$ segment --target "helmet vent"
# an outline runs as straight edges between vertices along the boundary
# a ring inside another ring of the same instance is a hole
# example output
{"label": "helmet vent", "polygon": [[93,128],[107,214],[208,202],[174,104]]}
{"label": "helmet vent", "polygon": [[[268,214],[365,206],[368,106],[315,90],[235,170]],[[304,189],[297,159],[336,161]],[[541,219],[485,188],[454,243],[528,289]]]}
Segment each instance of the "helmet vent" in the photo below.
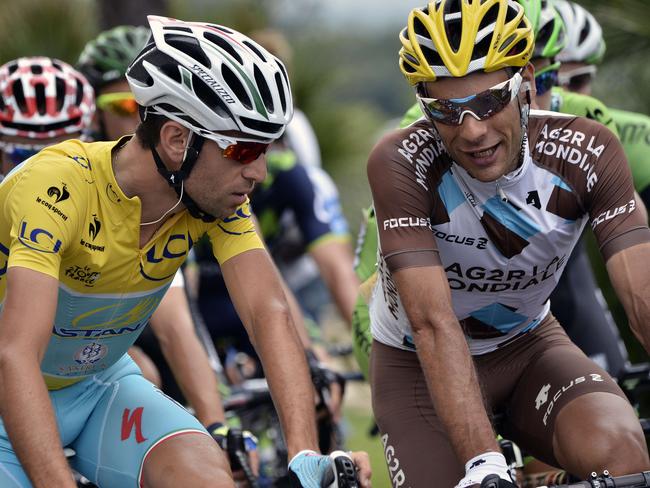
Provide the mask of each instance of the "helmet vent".
{"label": "helmet vent", "polygon": [[206,85],[204,81],[200,79],[196,74],[192,74],[192,81],[196,95],[200,99],[202,103],[221,116],[230,117],[230,110],[226,107],[225,103],[218,94]]}
{"label": "helmet vent", "polygon": [[229,67],[222,63],[221,72],[224,80],[226,84],[230,90],[249,111],[253,109],[252,102],[239,78],[235,74]]}
{"label": "helmet vent", "polygon": [[580,32],[579,39],[579,45],[581,45],[586,40],[589,35],[590,31],[590,26],[588,22],[585,22],[584,26],[583,27]]}
{"label": "helmet vent", "polygon": [[[413,25],[414,31],[417,36],[422,36],[426,38],[430,38],[430,35],[426,28],[420,19],[416,17],[413,21]],[[407,35],[406,31],[404,37],[408,37],[408,33]]]}
{"label": "helmet vent", "polygon": [[181,74],[178,66],[171,63],[165,63],[160,66],[160,70],[167,76],[172,79],[177,83],[182,84],[182,79]]}
{"label": "helmet vent", "polygon": [[38,75],[43,73],[43,71],[42,66],[34,64],[33,63],[30,67],[31,72],[34,74]]}
{"label": "helmet vent", "polygon": [[263,132],[268,134],[273,133],[279,133],[283,129],[284,125],[282,124],[278,124],[251,119],[247,117],[240,117],[241,122],[248,128],[254,130]]}
{"label": "helmet vent", "polygon": [[244,46],[245,45],[259,57],[263,62],[267,62],[267,60],[259,50],[258,48],[251,43],[247,41],[243,41]]}
{"label": "helmet vent", "polygon": [[[438,52],[420,43],[420,47],[425,58],[429,66],[433,66],[440,65],[444,64]],[[415,64],[416,66],[420,64],[416,59]]]}
{"label": "helmet vent", "polygon": [[263,100],[264,104],[269,112],[273,113],[275,108],[272,95],[266,80],[256,64],[254,67],[254,73],[255,81]]}
{"label": "helmet vent", "polygon": [[[518,9],[509,4],[507,9],[506,12],[506,16],[505,23],[511,22],[511,21],[515,19],[518,13]],[[496,20],[496,16],[493,20],[494,21]],[[520,26],[523,26],[523,21],[522,19],[522,25]]]}
{"label": "helmet vent", "polygon": [[64,104],[65,98],[66,85],[63,79],[57,77],[55,82],[56,92],[56,103],[57,101],[56,112],[60,112]]}
{"label": "helmet vent", "polygon": [[[133,63],[129,70],[129,75],[130,77],[147,86],[152,86],[154,82],[144,65],[144,61],[151,63],[155,67],[159,67],[162,72],[176,80],[180,83],[180,78],[175,78],[178,73],[178,63],[171,57],[154,47],[152,50],[146,53],[137,61]],[[168,70],[168,66],[172,68]]]}
{"label": "helmet vent", "polygon": [[18,63],[15,62],[8,67],[9,75],[13,74],[18,68]]}
{"label": "helmet vent", "polygon": [[40,115],[44,115],[46,112],[46,106],[45,85],[42,83],[36,83],[34,86],[36,105],[37,110]]}
{"label": "helmet vent", "polygon": [[77,106],[81,105],[81,103],[83,99],[84,92],[84,88],[82,83],[80,79],[76,79],[76,96],[75,105]]}
{"label": "helmet vent", "polygon": [[287,109],[287,103],[284,91],[284,86],[283,82],[282,77],[279,73],[275,72],[275,80],[280,98],[281,105],[283,113],[286,113]]}
{"label": "helmet vent", "polygon": [[241,57],[237,52],[226,40],[219,36],[213,33],[209,32],[204,32],[203,35],[206,39],[217,46],[222,50],[229,54],[233,58],[241,65],[243,65],[243,61]]}
{"label": "helmet vent", "polygon": [[407,63],[402,63],[402,66],[404,70],[408,73],[415,73],[416,71],[412,66]]}
{"label": "helmet vent", "polygon": [[13,92],[14,98],[21,112],[26,113],[27,111],[27,107],[22,84],[19,80],[13,83]]}
{"label": "helmet vent", "polygon": [[278,62],[277,64],[279,67],[287,85],[290,85],[287,72],[286,71],[285,67],[282,62]]}
{"label": "helmet vent", "polygon": [[222,32],[233,35],[233,31],[226,28],[222,26],[214,24],[207,24],[211,27]]}
{"label": "helmet vent", "polygon": [[189,56],[193,59],[207,68],[211,68],[211,62],[202,49],[199,44],[199,41],[193,37],[184,35],[165,34],[164,39],[167,44]]}
{"label": "helmet vent", "polygon": [[524,52],[525,52],[526,48],[527,48],[527,44],[525,39],[522,39],[516,44],[514,46],[510,51],[508,54],[512,56],[513,55],[518,55]]}
{"label": "helmet vent", "polygon": [[183,32],[192,33],[192,29],[187,27],[175,26],[165,26],[164,28],[163,26],[163,30],[175,32],[179,32],[179,31]]}

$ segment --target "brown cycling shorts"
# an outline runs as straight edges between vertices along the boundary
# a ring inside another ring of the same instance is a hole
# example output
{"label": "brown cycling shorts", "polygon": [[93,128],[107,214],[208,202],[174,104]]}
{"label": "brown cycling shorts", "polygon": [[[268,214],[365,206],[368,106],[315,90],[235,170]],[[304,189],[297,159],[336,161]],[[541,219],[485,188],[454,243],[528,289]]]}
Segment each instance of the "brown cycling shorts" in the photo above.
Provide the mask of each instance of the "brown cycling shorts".
{"label": "brown cycling shorts", "polygon": [[[549,314],[538,327],[514,342],[494,352],[473,358],[489,414],[503,414],[498,430],[503,436],[515,442],[528,453],[550,464],[557,465],[552,446],[555,420],[559,411],[573,399],[590,392],[608,392],[626,398],[615,381],[572,343],[553,316]],[[464,476],[464,466],[456,457],[442,425],[434,409],[416,353],[387,346],[374,340],[372,348],[370,367],[373,409],[380,432],[390,476],[394,487],[453,487]]]}

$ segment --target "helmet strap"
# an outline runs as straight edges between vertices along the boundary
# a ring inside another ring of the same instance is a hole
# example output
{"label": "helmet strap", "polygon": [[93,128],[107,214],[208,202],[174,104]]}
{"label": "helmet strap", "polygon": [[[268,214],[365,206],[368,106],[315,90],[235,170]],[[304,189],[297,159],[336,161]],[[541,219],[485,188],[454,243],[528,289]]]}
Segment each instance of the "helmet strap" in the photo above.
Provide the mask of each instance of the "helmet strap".
{"label": "helmet strap", "polygon": [[521,85],[525,91],[526,103],[522,104],[518,96],[517,98],[517,102],[519,106],[520,116],[521,137],[520,146],[520,158],[517,166],[521,166],[525,158],[526,142],[528,135],[527,136],[530,107],[531,105],[531,88],[529,82],[525,82]]}
{"label": "helmet strap", "polygon": [[176,171],[171,171],[167,169],[162,160],[155,147],[151,147],[152,155],[158,171],[167,182],[175,191],[188,210],[192,217],[199,219],[205,222],[213,222],[217,218],[202,210],[183,188],[183,182],[190,174],[199,156],[205,140],[204,138],[190,131],[188,142],[180,169]]}

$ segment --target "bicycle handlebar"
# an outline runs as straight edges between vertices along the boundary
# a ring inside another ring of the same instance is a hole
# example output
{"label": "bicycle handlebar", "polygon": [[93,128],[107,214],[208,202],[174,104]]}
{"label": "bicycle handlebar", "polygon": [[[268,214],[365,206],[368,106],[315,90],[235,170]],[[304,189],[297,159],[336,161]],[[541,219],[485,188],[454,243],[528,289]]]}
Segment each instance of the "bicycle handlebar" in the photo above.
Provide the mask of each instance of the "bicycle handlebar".
{"label": "bicycle handlebar", "polygon": [[335,451],[330,454],[332,461],[330,470],[326,472],[321,482],[321,488],[359,488],[360,484],[356,472],[356,467],[353,461],[345,452],[339,451]]}
{"label": "bicycle handlebar", "polygon": [[650,471],[646,471],[641,473],[621,476],[617,477],[611,477],[607,471],[601,476],[597,476],[596,473],[592,473],[592,480],[577,483],[558,485],[551,485],[547,487],[538,487],[541,488],[646,488],[650,487]]}
{"label": "bicycle handlebar", "polygon": [[257,478],[253,472],[249,462],[245,447],[245,443],[242,431],[240,429],[232,428],[228,431],[226,444],[229,458],[233,471],[241,469],[243,471],[250,488],[259,488],[259,484]]}

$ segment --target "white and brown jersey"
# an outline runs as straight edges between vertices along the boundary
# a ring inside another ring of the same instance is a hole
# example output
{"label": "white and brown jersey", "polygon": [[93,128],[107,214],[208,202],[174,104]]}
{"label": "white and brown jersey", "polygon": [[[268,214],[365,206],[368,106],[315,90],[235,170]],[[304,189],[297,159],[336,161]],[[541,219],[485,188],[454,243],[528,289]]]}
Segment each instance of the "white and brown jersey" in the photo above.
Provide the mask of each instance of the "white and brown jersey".
{"label": "white and brown jersey", "polygon": [[472,354],[482,354],[492,351],[538,325],[549,310],[548,298],[559,279],[567,260],[588,221],[606,260],[618,251],[642,242],[650,242],[650,232],[635,203],[634,188],[624,153],[616,137],[602,125],[586,119],[547,112],[531,111],[524,162],[515,171],[492,182],[481,182],[473,178],[451,159],[429,122],[421,120],[407,128],[393,132],[378,142],[369,159],[368,174],[373,196],[379,235],[379,278],[370,306],[373,336],[383,344],[413,350],[410,326],[390,274],[401,268],[440,265],[444,267],[451,290],[453,308],[468,337]]}

